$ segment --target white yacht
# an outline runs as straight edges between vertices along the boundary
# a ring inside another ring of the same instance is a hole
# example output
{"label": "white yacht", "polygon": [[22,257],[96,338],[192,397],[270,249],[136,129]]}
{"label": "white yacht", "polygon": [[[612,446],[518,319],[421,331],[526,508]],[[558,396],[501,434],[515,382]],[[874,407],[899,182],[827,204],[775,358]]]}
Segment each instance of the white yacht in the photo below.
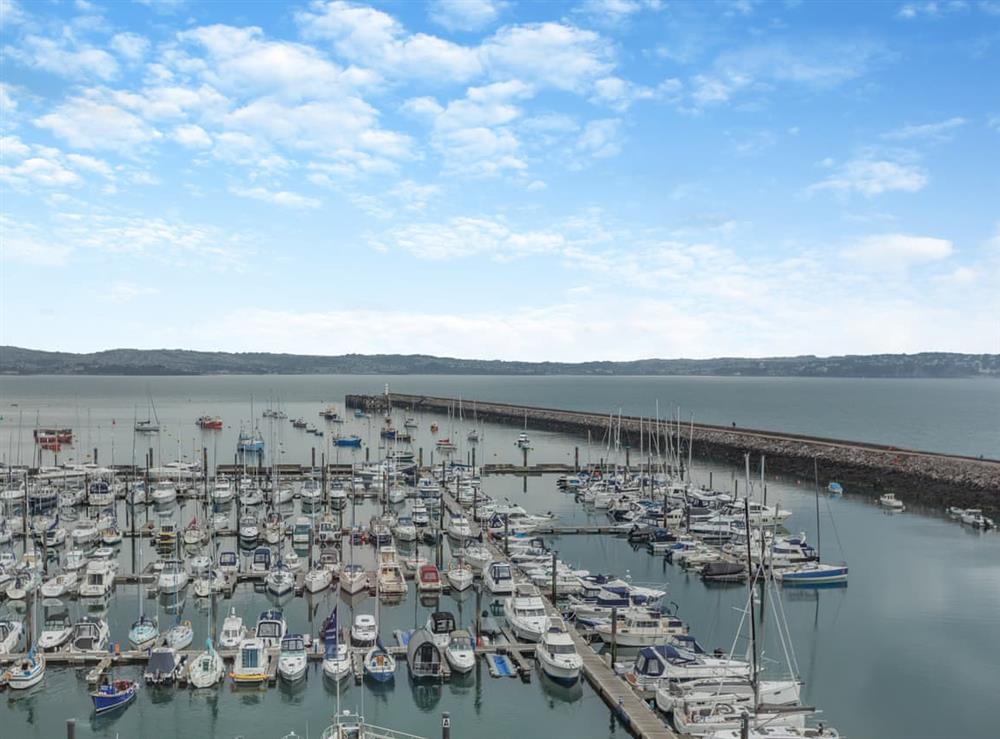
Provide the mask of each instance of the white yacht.
{"label": "white yacht", "polygon": [[579,678],[582,667],[582,657],[578,654],[575,645],[562,620],[553,618],[549,620],[548,625],[536,648],[536,656],[544,673],[554,680],[565,683],[575,683]]}
{"label": "white yacht", "polygon": [[301,634],[288,634],[281,640],[281,648],[278,663],[278,674],[285,680],[289,682],[295,682],[305,677],[308,665],[306,652],[303,638]]}
{"label": "white yacht", "polygon": [[182,562],[176,559],[166,560],[158,578],[158,588],[161,593],[171,594],[179,592],[185,588],[189,580],[189,576]]}
{"label": "white yacht", "polygon": [[542,600],[536,587],[523,583],[517,585],[513,595],[504,601],[504,615],[515,637],[524,641],[533,642],[538,642],[547,629],[548,619]]}
{"label": "white yacht", "polygon": [[495,595],[511,595],[513,592],[513,576],[511,565],[505,562],[499,561],[492,561],[484,570],[483,579],[483,583],[486,589],[491,593]]}
{"label": "white yacht", "polygon": [[238,648],[240,644],[246,636],[246,628],[241,617],[236,614],[235,606],[233,607],[223,623],[219,639],[220,646],[224,649],[233,649]]}
{"label": "white yacht", "polygon": [[461,629],[451,632],[449,643],[445,651],[446,660],[453,671],[459,673],[464,674],[472,671],[475,666],[475,642],[472,636],[467,630]]}
{"label": "white yacht", "polygon": [[[679,619],[642,608],[627,609],[617,627],[615,639],[618,646],[629,647],[638,647],[662,644],[674,636],[687,634],[687,628]],[[610,644],[612,639],[612,624],[608,621],[596,624],[595,631],[604,643]]]}

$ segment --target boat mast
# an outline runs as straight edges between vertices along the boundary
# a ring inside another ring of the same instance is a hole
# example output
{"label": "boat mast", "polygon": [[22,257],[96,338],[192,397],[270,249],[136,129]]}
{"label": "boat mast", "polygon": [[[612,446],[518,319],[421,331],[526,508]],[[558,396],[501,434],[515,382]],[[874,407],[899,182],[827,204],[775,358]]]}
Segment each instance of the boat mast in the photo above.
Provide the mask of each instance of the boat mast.
{"label": "boat mast", "polygon": [[[744,498],[745,523],[747,530],[746,547],[748,574],[748,598],[750,622],[751,648],[751,677],[755,710],[759,703],[759,684],[758,675],[755,613],[754,602],[754,579],[751,552],[750,529],[749,497]],[[749,466],[749,453],[746,458]]]}
{"label": "boat mast", "polygon": [[821,562],[820,535],[820,522],[819,517],[820,513],[819,502],[818,471],[818,460],[814,455],[814,478],[815,500],[816,524],[816,545],[817,563]]}

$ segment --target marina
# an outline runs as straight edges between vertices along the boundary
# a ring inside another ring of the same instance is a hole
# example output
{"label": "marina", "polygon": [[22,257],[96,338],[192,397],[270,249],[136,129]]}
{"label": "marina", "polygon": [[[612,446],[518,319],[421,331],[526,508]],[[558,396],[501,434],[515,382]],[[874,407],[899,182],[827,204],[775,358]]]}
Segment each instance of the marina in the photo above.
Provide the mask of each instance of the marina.
{"label": "marina", "polygon": [[[67,503],[74,485],[88,490],[95,479],[107,479],[121,541],[113,550],[120,563],[111,592],[103,599],[81,598],[68,590],[60,599],[39,599],[37,622],[46,622],[58,608],[108,619],[112,627],[104,652],[73,653],[59,649],[46,655],[44,683],[71,689],[60,673],[88,672],[90,685],[122,675],[140,680],[118,721],[128,722],[130,712],[148,710],[149,686],[140,684],[150,653],[129,647],[121,630],[134,620],[137,602],[165,629],[170,624],[190,622],[191,645],[175,651],[172,687],[155,687],[161,702],[171,690],[209,691],[213,695],[233,680],[223,675],[212,688],[192,688],[189,672],[206,637],[215,638],[222,618],[233,606],[251,629],[258,613],[276,606],[283,609],[289,632],[303,633],[303,654],[307,666],[304,677],[291,684],[278,674],[278,645],[263,653],[266,669],[257,688],[239,686],[238,691],[313,692],[312,683],[319,680],[326,698],[310,699],[308,712],[316,726],[323,720],[315,715],[330,705],[330,678],[321,678],[325,665],[321,621],[338,604],[346,628],[356,612],[376,612],[386,654],[396,660],[394,688],[365,677],[364,649],[351,649],[350,680],[339,683],[349,696],[346,707],[359,710],[386,691],[401,699],[400,679],[411,670],[405,644],[435,608],[457,614],[456,627],[469,630],[474,642],[474,671],[456,674],[442,658],[435,687],[474,685],[490,692],[515,690],[552,698],[560,695],[569,707],[584,699],[589,711],[611,716],[613,727],[637,736],[671,736],[678,732],[668,713],[658,710],[659,695],[634,678],[636,648],[602,643],[600,620],[608,613],[577,602],[582,581],[569,571],[606,573],[651,585],[684,617],[677,621],[699,638],[745,660],[749,637],[724,633],[746,618],[747,576],[751,570],[771,584],[759,591],[764,604],[783,599],[788,618],[786,639],[801,653],[815,657],[824,632],[809,632],[795,613],[814,608],[818,618],[820,600],[844,601],[871,569],[853,539],[848,547],[838,540],[836,557],[850,556],[850,583],[816,583],[817,570],[808,558],[795,565],[799,535],[782,534],[781,567],[719,539],[722,529],[688,519],[672,509],[683,501],[682,489],[702,497],[722,479],[722,489],[758,490],[763,478],[775,511],[802,498],[789,508],[789,529],[782,519],[781,531],[812,529],[804,540],[818,546],[814,521],[821,504],[825,554],[833,525],[842,530],[848,523],[832,520],[834,507],[850,513],[850,527],[873,515],[849,487],[832,492],[824,479],[790,482],[769,470],[758,479],[757,458],[752,473],[687,453],[687,441],[669,454],[664,446],[657,456],[604,439],[478,421],[475,443],[464,441],[446,454],[436,450],[431,424],[459,439],[456,420],[430,412],[415,412],[410,444],[386,443],[377,432],[381,410],[369,433],[370,420],[345,410],[343,426],[369,443],[330,463],[328,453],[337,459],[334,446],[306,449],[305,462],[269,465],[268,452],[287,419],[261,420],[264,455],[245,465],[221,462],[205,477],[201,465],[223,455],[204,445],[199,454],[160,459],[156,444],[147,447],[145,465],[28,470],[30,484],[63,488],[57,497]],[[456,591],[443,575],[456,558],[477,557],[475,545],[443,535],[450,520],[465,517],[490,558],[512,562],[516,579],[539,590],[549,619],[562,624],[581,660],[580,677],[570,691],[542,672],[538,643],[521,641],[502,617],[504,597],[476,584],[468,590]],[[436,564],[440,583],[432,593],[423,592],[417,564],[405,570],[407,585],[398,596],[380,591],[377,565],[381,536],[374,522],[387,515],[387,529],[422,501],[431,512],[415,541],[394,541],[401,562]],[[316,593],[306,589],[305,575],[317,566],[326,545],[294,543],[293,523],[305,519],[318,532],[318,523],[330,520],[337,564],[357,561],[368,581],[356,595],[342,594],[335,573]],[[236,512],[256,509],[258,522],[272,506],[285,523],[272,552],[271,570],[253,571],[251,561],[263,540],[246,547]],[[819,705],[825,730],[858,733],[857,718],[836,711],[837,693],[820,670],[805,677],[801,705]],[[208,565],[222,561],[222,552],[237,552],[234,569],[219,574],[217,588],[196,595],[199,552],[209,552]],[[160,564],[180,548],[190,581],[179,598],[160,588]],[[177,496],[167,504],[134,505],[133,486],[153,485],[154,469],[165,481],[173,474]],[[283,596],[271,592],[269,575],[279,558],[298,563]],[[389,715],[366,712],[370,720],[414,730],[399,703]],[[98,508],[60,507],[60,524],[73,534],[81,525],[73,519]],[[0,610],[26,623],[30,599],[0,603]],[[212,501],[219,480],[231,480],[233,499],[221,507]],[[942,526],[973,530],[955,509],[941,516]],[[69,551],[64,544],[48,552],[59,557],[46,559],[50,578]],[[17,511],[28,510],[7,494],[5,519],[16,526]],[[217,653],[230,672],[240,650],[219,647]],[[440,715],[418,726],[425,737],[440,734]],[[462,705],[446,704],[455,730],[467,714]],[[25,547],[22,535],[12,530],[10,549],[16,561]],[[171,413],[163,402],[156,403],[162,428],[171,429]],[[766,675],[789,673],[770,657],[761,666]],[[738,510],[726,522],[726,536],[739,537]],[[909,511],[887,515],[899,525],[923,515]],[[520,496],[519,507],[528,514],[496,516]],[[519,435],[529,437],[531,464],[524,463]],[[420,678],[406,677],[414,690],[422,693],[431,688]],[[269,732],[278,735],[305,722],[294,720]],[[8,709],[20,705],[20,691],[10,690]],[[650,644],[681,638],[665,631]],[[278,489],[290,485],[287,503],[278,501]],[[615,502],[648,500],[649,509]],[[795,588],[788,583],[796,576],[813,579]],[[23,659],[26,652],[10,652],[6,664]],[[558,559],[560,569],[545,572],[544,563]],[[401,490],[398,503],[390,503],[390,489]],[[533,719],[544,723],[555,704]],[[769,519],[759,519],[770,543]],[[186,530],[201,532],[184,544]],[[526,547],[515,536],[538,541]],[[624,625],[618,632],[624,643],[629,629]],[[45,553],[44,538],[32,544]],[[334,490],[347,492],[342,505]],[[636,460],[658,457],[643,467]],[[667,493],[671,508],[661,506]]]}

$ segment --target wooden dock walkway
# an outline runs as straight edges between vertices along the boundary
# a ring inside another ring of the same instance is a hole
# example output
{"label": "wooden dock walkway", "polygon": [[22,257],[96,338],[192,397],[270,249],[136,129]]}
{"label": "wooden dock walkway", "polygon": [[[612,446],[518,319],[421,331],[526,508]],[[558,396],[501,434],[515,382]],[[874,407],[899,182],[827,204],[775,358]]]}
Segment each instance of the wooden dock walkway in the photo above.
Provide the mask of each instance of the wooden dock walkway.
{"label": "wooden dock walkway", "polygon": [[[583,664],[582,672],[588,682],[602,698],[612,711],[633,735],[642,739],[677,739],[676,735],[652,708],[635,693],[625,680],[617,676],[602,656],[596,653],[593,649],[574,628],[567,628]],[[513,644],[507,645],[498,645],[498,652],[503,652],[517,665],[524,662],[519,645]],[[542,601],[549,616],[563,618],[544,589],[540,589]],[[465,512],[448,491],[442,491],[442,499],[449,512]],[[488,536],[483,542],[493,553],[497,559],[504,559],[503,553]]]}

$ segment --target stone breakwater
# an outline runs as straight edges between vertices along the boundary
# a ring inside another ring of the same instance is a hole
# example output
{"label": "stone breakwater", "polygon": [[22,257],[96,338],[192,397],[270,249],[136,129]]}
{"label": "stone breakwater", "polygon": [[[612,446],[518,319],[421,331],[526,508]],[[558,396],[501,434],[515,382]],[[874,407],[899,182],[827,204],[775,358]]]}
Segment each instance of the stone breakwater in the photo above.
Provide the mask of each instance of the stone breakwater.
{"label": "stone breakwater", "polygon": [[[951,506],[984,508],[988,515],[1000,516],[1000,461],[918,451],[882,445],[743,428],[693,424],[681,421],[680,436],[684,457],[691,438],[693,457],[725,461],[742,467],[745,452],[755,458],[765,454],[769,473],[812,481],[814,460],[818,463],[821,483],[836,479],[851,493],[879,494],[891,491],[906,502],[940,509]],[[526,422],[529,428],[566,433],[600,440],[608,430],[609,415],[462,399],[466,410],[474,405],[479,418],[487,421],[519,426]],[[346,401],[349,408],[384,410],[387,402],[394,407],[445,413],[458,407],[458,399],[393,393],[388,396],[348,395]],[[620,421],[622,442],[632,444],[633,463],[637,463],[640,418],[623,416]],[[659,448],[666,449],[666,440],[661,438]],[[644,419],[643,428],[648,429],[649,420]]]}

